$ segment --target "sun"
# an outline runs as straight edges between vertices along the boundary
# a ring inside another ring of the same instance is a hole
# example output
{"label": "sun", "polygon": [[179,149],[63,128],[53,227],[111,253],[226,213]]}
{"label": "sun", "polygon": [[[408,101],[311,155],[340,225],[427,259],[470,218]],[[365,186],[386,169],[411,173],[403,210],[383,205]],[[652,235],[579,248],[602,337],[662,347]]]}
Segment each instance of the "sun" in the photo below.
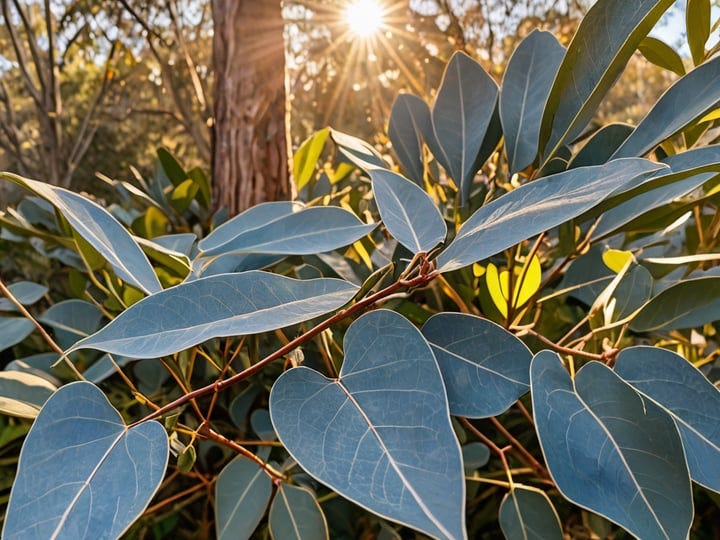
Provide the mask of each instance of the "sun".
{"label": "sun", "polygon": [[376,34],[383,26],[385,10],[381,4],[375,0],[352,0],[347,6],[344,11],[344,18],[352,35],[361,38],[369,38]]}

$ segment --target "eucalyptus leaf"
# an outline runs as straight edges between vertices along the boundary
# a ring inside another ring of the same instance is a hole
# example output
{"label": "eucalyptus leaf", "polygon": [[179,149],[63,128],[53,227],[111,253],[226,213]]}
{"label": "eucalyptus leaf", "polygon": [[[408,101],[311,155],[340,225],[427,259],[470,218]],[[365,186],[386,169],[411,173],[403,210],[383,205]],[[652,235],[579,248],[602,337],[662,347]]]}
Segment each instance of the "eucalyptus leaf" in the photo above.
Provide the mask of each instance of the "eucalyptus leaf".
{"label": "eucalyptus leaf", "polygon": [[[614,158],[644,155],[660,143],[686,126],[705,115],[720,103],[720,57],[716,57],[699,66],[677,81],[666,91],[612,157]],[[687,98],[693,96],[692,100]]]}
{"label": "eucalyptus leaf", "polygon": [[325,540],[329,538],[328,526],[324,515],[313,494],[307,488],[286,484],[280,484],[270,509],[268,523],[271,536],[274,540]]}
{"label": "eucalyptus leaf", "polygon": [[54,331],[56,340],[62,349],[70,347],[79,340],[87,337],[99,328],[104,317],[102,311],[92,303],[77,299],[72,299],[59,302],[51,307],[38,317],[39,321],[51,327]]}
{"label": "eucalyptus leaf", "polygon": [[[49,290],[46,286],[28,281],[20,281],[8,285],[8,289],[12,295],[18,302],[24,306],[28,306],[32,305],[41,299]],[[0,298],[0,311],[9,311],[16,312],[19,310],[9,298]]]}
{"label": "eucalyptus leaf", "polygon": [[357,287],[344,281],[328,278],[302,281],[260,271],[252,271],[236,274],[222,274],[187,282],[137,302],[99,331],[74,345],[68,352],[85,348],[91,348],[134,358],[154,358],[177,352],[215,337],[223,337],[263,332],[295,324],[337,309],[350,300],[357,291]]}
{"label": "eucalyptus leaf", "polygon": [[630,328],[637,332],[667,331],[678,329],[700,327],[707,323],[720,320],[720,277],[712,276],[681,281],[661,292],[646,303],[631,323]]}
{"label": "eucalyptus leaf", "polygon": [[240,540],[249,539],[264,515],[270,500],[272,492],[272,481],[265,471],[258,464],[243,456],[238,456],[224,467],[218,477],[215,487],[215,500],[216,536],[219,540]]}
{"label": "eucalyptus leaf", "polygon": [[434,156],[443,166],[452,178],[460,191],[460,204],[464,205],[468,198],[472,181],[477,171],[475,163],[495,110],[498,97],[498,86],[478,63],[463,52],[456,52],[448,64],[431,113],[435,142],[439,145],[440,153]]}
{"label": "eucalyptus leaf", "polygon": [[278,437],[291,455],[310,475],[345,497],[375,513],[435,537],[450,538],[466,538],[464,527],[465,489],[460,448],[451,426],[443,382],[431,349],[417,329],[399,314],[384,310],[375,310],[357,319],[346,332],[344,342],[345,359],[338,379],[329,379],[307,367],[292,368],[279,377],[273,386],[270,397],[270,412]]}
{"label": "eucalyptus leaf", "polygon": [[108,212],[96,203],[78,194],[61,188],[8,173],[1,173],[0,178],[5,178],[29,190],[53,204],[78,234],[103,256],[120,278],[149,294],[161,291],[161,285],[146,256],[124,227]]}
{"label": "eucalyptus leaf", "polygon": [[129,428],[101,391],[88,382],[75,382],[62,387],[48,399],[27,435],[21,452],[17,475],[11,492],[3,530],[3,539],[88,538],[118,538],[141,515],[163,480],[168,458],[168,440],[164,428],[157,421],[148,421]]}
{"label": "eucalyptus leaf", "polygon": [[594,3],[581,22],[569,46],[552,87],[543,116],[540,136],[541,150],[546,159],[553,157],[562,146],[571,142],[583,131],[594,115],[602,100],[623,70],[638,46],[668,8],[673,4],[674,0],[635,0],[631,5],[625,0],[606,0]]}
{"label": "eucalyptus leaf", "polygon": [[57,388],[45,378],[29,373],[17,371],[2,371],[0,375],[0,413],[18,417],[31,419],[37,416],[42,406]]}
{"label": "eucalyptus leaf", "polygon": [[0,317],[0,352],[19,343],[32,333],[35,327],[31,321],[23,317]]}
{"label": "eucalyptus leaf", "polygon": [[386,228],[399,242],[413,253],[428,252],[444,240],[447,233],[447,228],[444,220],[437,207],[427,193],[415,184],[394,172],[377,168],[369,173],[372,180],[373,191],[378,208]]}
{"label": "eucalyptus leaf", "polygon": [[513,174],[533,163],[537,154],[542,115],[552,84],[566,50],[550,32],[534,30],[517,46],[509,61],[503,79],[499,105],[508,157],[510,173]]}
{"label": "eucalyptus leaf", "polygon": [[433,316],[423,325],[422,332],[434,352],[444,380],[451,414],[473,418],[491,417],[503,413],[521,396],[529,390],[529,369],[532,353],[518,338],[493,322],[471,315],[448,313],[441,313]]}
{"label": "eucalyptus leaf", "polygon": [[681,57],[675,50],[664,42],[656,38],[648,36],[640,43],[638,49],[648,61],[658,66],[673,72],[681,76],[685,75],[686,71]]}
{"label": "eucalyptus leaf", "polygon": [[[338,207],[322,206],[302,208],[297,211],[286,213],[270,221],[264,215],[264,224],[251,228],[239,228],[240,221],[230,221],[219,228],[199,244],[203,257],[232,253],[255,253],[291,255],[305,255],[329,251],[351,244],[369,233],[375,228],[376,224],[365,224],[349,211]],[[230,225],[237,234],[223,243],[217,244],[217,233],[228,234]]]}
{"label": "eucalyptus leaf", "polygon": [[423,147],[422,142],[423,122],[428,113],[428,107],[422,99],[414,95],[401,93],[396,99],[392,107],[388,127],[388,135],[399,160],[408,176],[412,181],[419,185],[423,185],[424,170]]}
{"label": "eucalyptus leaf", "polygon": [[686,538],[692,521],[693,509],[691,486],[680,435],[671,417],[661,408],[640,395],[602,363],[592,361],[582,367],[572,380],[556,353],[543,351],[534,357],[531,366],[531,378],[533,410],[537,432],[549,471],[560,492],[572,502],[608,518],[639,538]]}
{"label": "eucalyptus leaf", "polygon": [[620,123],[612,123],[604,126],[594,133],[587,142],[571,160],[568,165],[568,168],[573,168],[590,166],[603,164],[610,160],[611,156],[619,147],[629,135],[633,131],[633,127],[628,124]]}
{"label": "eucalyptus leaf", "polygon": [[499,513],[499,521],[503,534],[507,540],[563,540],[563,533],[558,515],[549,499],[543,491],[527,486],[516,485],[501,501]]}
{"label": "eucalyptus leaf", "polygon": [[618,356],[614,369],[616,373],[641,393],[669,412],[679,429],[685,451],[688,466],[693,480],[709,489],[720,492],[720,403],[720,391],[696,368],[682,357],[671,351],[657,347],[638,346],[622,350]]}
{"label": "eucalyptus leaf", "polygon": [[522,186],[486,204],[473,214],[461,227],[452,243],[438,256],[438,269],[443,272],[454,270],[484,259],[535,235],[554,227],[579,215],[595,206],[614,191],[632,182],[661,170],[662,166],[643,159],[631,158],[598,166],[581,168],[538,179]]}

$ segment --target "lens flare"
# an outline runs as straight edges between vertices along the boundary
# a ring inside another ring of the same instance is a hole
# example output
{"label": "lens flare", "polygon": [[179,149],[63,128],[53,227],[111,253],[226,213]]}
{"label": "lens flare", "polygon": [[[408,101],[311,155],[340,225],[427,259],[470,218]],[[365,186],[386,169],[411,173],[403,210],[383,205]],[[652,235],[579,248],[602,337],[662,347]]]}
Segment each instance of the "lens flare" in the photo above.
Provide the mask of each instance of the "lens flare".
{"label": "lens flare", "polygon": [[376,34],[381,28],[383,24],[384,9],[381,4],[374,0],[354,0],[348,4],[344,12],[344,18],[352,34],[360,38],[369,38]]}

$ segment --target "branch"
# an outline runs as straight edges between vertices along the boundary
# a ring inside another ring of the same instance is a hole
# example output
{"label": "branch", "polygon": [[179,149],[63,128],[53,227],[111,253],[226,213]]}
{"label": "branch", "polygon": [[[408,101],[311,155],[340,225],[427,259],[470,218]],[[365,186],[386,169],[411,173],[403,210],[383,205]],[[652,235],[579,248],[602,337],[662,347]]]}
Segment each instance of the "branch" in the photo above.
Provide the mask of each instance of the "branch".
{"label": "branch", "polygon": [[22,76],[29,93],[38,108],[43,110],[43,105],[42,98],[38,89],[32,79],[27,67],[27,59],[25,52],[20,43],[20,39],[14,26],[9,11],[8,4],[8,0],[0,0],[2,4],[2,10],[5,23]]}
{"label": "branch", "polygon": [[423,261],[421,270],[427,268],[427,272],[420,271],[414,278],[402,278],[384,289],[360,300],[346,309],[340,311],[304,334],[299,336],[282,347],[250,367],[238,373],[227,379],[221,380],[186,394],[146,416],[132,425],[136,425],[148,420],[159,417],[194,399],[217,392],[245,380],[263,369],[269,364],[276,360],[281,358],[333,325],[346,318],[359,313],[403,288],[412,288],[426,285],[439,275],[436,271],[427,267],[428,263]]}

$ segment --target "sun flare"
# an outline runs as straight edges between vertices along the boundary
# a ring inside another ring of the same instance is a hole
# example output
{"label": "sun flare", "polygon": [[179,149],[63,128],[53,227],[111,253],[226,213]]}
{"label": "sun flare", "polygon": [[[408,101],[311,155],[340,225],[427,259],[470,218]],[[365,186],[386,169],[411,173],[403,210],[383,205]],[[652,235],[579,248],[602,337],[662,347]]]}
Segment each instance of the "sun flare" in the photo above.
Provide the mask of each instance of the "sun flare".
{"label": "sun flare", "polygon": [[383,24],[384,12],[383,6],[377,0],[352,0],[347,6],[344,12],[344,18],[349,27],[350,32],[355,36],[362,38],[370,38],[380,30]]}

